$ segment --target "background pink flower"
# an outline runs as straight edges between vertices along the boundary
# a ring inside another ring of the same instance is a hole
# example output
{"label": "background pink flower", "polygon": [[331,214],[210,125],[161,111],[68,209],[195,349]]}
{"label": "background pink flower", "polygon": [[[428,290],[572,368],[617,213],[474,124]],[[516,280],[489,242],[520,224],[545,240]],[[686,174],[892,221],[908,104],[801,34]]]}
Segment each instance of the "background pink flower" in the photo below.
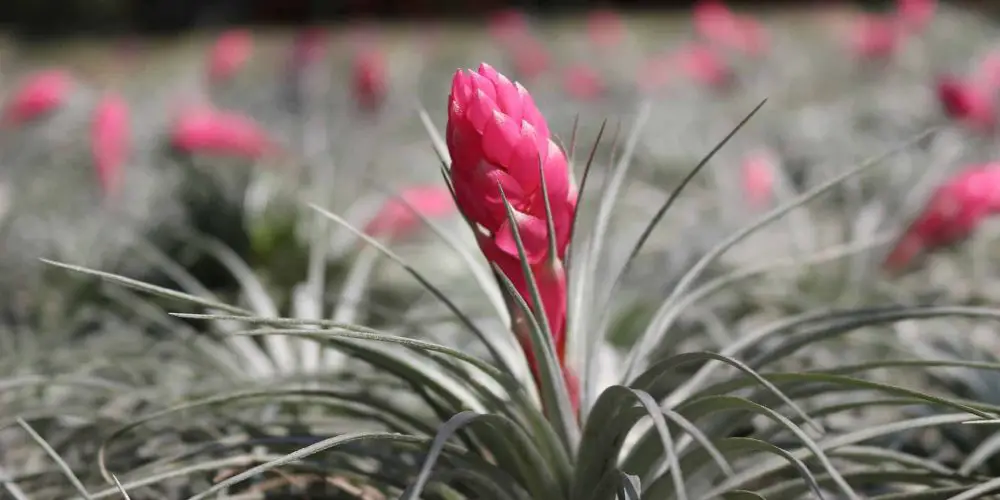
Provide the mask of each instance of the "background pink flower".
{"label": "background pink flower", "polygon": [[927,252],[956,243],[969,236],[986,217],[1000,211],[1000,163],[988,163],[967,168],[946,181],[934,192],[926,206],[910,225],[884,261],[884,267],[891,271],[899,271],[910,265],[916,257]]}
{"label": "background pink flower", "polygon": [[52,112],[63,106],[66,102],[75,85],[73,78],[67,71],[59,69],[51,69],[37,72],[24,79],[13,91],[3,110],[3,122],[7,125],[20,125],[39,118]]}
{"label": "background pink flower", "polygon": [[387,70],[385,56],[381,51],[374,47],[368,47],[361,50],[355,54],[353,65],[352,85],[355,99],[360,107],[367,110],[372,110],[378,107],[385,97],[387,90]]}
{"label": "background pink flower", "polygon": [[103,192],[107,196],[115,196],[120,192],[124,165],[128,158],[131,139],[130,120],[128,103],[117,93],[109,92],[103,96],[94,109],[91,130],[91,147],[95,170]]}
{"label": "background pink flower", "polygon": [[231,112],[220,111],[207,106],[198,106],[183,110],[174,122],[171,134],[171,144],[180,151],[191,154],[202,154],[234,157],[250,160],[256,160],[275,150],[275,146],[265,130],[256,122],[248,117]]}
{"label": "background pink flower", "polygon": [[434,186],[416,186],[405,189],[396,197],[390,198],[365,228],[364,233],[375,236],[404,237],[421,226],[420,216],[429,218],[442,217],[452,214],[457,210],[450,191],[447,187],[436,185]]}
{"label": "background pink flower", "polygon": [[253,51],[253,37],[249,30],[236,29],[225,32],[219,36],[209,51],[206,71],[209,82],[213,84],[219,84],[227,82],[240,72],[249,60]]}

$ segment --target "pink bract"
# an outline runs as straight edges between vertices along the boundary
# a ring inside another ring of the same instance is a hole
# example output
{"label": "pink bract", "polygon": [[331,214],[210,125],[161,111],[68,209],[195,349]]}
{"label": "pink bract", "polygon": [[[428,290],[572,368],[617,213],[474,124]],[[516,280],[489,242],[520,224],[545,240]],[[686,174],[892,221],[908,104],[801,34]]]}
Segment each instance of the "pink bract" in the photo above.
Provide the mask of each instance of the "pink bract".
{"label": "pink bract", "polygon": [[899,25],[895,17],[872,15],[863,15],[856,18],[849,32],[849,37],[847,41],[848,47],[854,57],[861,59],[883,59],[893,56],[901,43]]}
{"label": "pink bract", "polygon": [[421,216],[428,218],[442,217],[453,214],[456,210],[454,201],[448,187],[436,186],[417,186],[405,189],[399,195],[388,200],[381,209],[365,228],[365,234],[376,236],[402,237],[408,235],[421,225]]}
{"label": "pink bract", "polygon": [[210,83],[217,84],[224,83],[232,79],[236,74],[240,72],[249,60],[253,51],[253,41],[252,34],[247,30],[238,29],[225,32],[218,37],[209,52],[207,63],[207,76]]}
{"label": "pink bract", "polygon": [[749,55],[758,56],[763,55],[768,50],[769,42],[766,30],[757,20],[747,17],[739,16],[734,13],[719,0],[704,0],[695,5],[693,15],[695,28],[699,35],[709,42],[732,50],[736,50]]}
{"label": "pink bract", "polygon": [[937,5],[937,0],[897,0],[896,5],[897,15],[905,27],[912,32],[919,32],[924,30],[928,26],[935,16]]}
{"label": "pink bract", "polygon": [[59,69],[51,69],[37,72],[24,79],[14,90],[3,111],[3,122],[7,125],[20,125],[39,118],[52,112],[63,106],[66,102],[75,85],[73,78],[67,71]]}
{"label": "pink bract", "polygon": [[353,64],[352,84],[355,100],[361,108],[369,111],[377,108],[385,98],[387,91],[387,81],[388,77],[385,56],[381,51],[374,47],[369,47],[358,52],[355,56]]}
{"label": "pink bract", "polygon": [[996,122],[996,103],[993,91],[950,76],[944,76],[939,78],[935,88],[938,98],[946,115],[974,130],[989,132],[995,128]]}
{"label": "pink bract", "polygon": [[936,189],[926,206],[910,225],[885,259],[884,266],[889,271],[898,272],[911,265],[916,258],[925,253],[954,244],[969,236],[986,217],[1000,211],[1000,162],[970,166],[955,175]]}
{"label": "pink bract", "polygon": [[749,203],[755,207],[762,207],[770,202],[774,194],[774,187],[776,180],[777,159],[772,153],[765,151],[759,151],[747,156],[744,160],[742,166],[742,181],[744,193]]}
{"label": "pink bract", "polygon": [[690,44],[679,49],[673,56],[674,63],[680,72],[698,84],[706,87],[719,88],[724,87],[732,81],[734,71],[720,53],[708,46],[700,44]]}
{"label": "pink bract", "polygon": [[201,154],[232,157],[250,160],[257,160],[276,150],[274,144],[265,130],[253,119],[235,113],[217,110],[206,106],[197,106],[183,110],[174,122],[171,132],[171,144],[180,151],[191,154]]}
{"label": "pink bract", "polygon": [[607,88],[600,74],[591,67],[584,64],[576,64],[565,69],[563,75],[564,79],[563,84],[568,95],[573,98],[584,101],[591,101],[601,97],[606,92]]}
{"label": "pink bract", "polygon": [[103,192],[107,196],[116,196],[120,191],[124,165],[128,158],[131,139],[129,109],[127,102],[119,95],[115,93],[107,93],[100,100],[94,110],[91,126],[91,147],[95,170]]}
{"label": "pink bract", "polygon": [[[483,64],[475,71],[460,70],[455,73],[449,98],[446,141],[452,162],[449,172],[459,210],[474,227],[478,244],[484,256],[512,283],[514,288],[538,316],[544,311],[559,360],[564,361],[567,301],[566,278],[562,263],[568,246],[577,197],[576,189],[571,183],[569,166],[564,152],[552,141],[547,123],[528,91],[520,84],[512,82],[487,64]],[[538,373],[530,343],[522,327],[514,328],[537,381]],[[541,312],[531,300],[530,287],[523,270],[526,265],[530,269],[541,299]],[[546,204],[550,207],[554,230],[555,256],[550,249]],[[503,202],[505,196],[514,214],[511,219]],[[515,234],[520,237],[524,252],[523,262]],[[548,203],[543,195],[543,178]],[[520,310],[511,310],[516,319]]]}

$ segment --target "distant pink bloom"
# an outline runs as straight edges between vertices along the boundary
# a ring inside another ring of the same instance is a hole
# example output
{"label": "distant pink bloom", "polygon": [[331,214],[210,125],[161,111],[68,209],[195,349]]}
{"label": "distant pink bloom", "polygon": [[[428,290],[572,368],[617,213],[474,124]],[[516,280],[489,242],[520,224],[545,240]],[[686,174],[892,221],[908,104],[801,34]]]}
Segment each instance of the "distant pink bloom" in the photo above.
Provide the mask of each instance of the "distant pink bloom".
{"label": "distant pink bloom", "polygon": [[883,267],[890,272],[899,272],[910,266],[916,258],[928,252],[957,243],[971,235],[984,219],[1000,211],[1000,163],[993,162],[969,167],[949,179],[934,192],[927,205],[910,225],[885,259]]}
{"label": "distant pink bloom", "polygon": [[367,110],[372,110],[378,107],[385,98],[387,91],[387,81],[388,77],[385,56],[380,50],[371,47],[362,50],[355,54],[353,65],[352,83],[354,98],[361,108]]}
{"label": "distant pink bloom", "polygon": [[877,60],[889,58],[895,54],[901,42],[901,33],[896,18],[888,16],[872,15],[861,15],[856,18],[850,29],[847,44],[849,50],[854,57],[865,60]]}
{"label": "distant pink bloom", "polygon": [[129,108],[128,104],[118,93],[106,93],[94,108],[91,126],[91,148],[95,169],[100,185],[105,196],[117,196],[120,191],[124,165],[128,161],[131,139]]}
{"label": "distant pink bloom", "polygon": [[736,50],[752,56],[761,56],[768,50],[769,40],[765,27],[753,18],[736,15],[719,0],[703,0],[696,4],[693,15],[695,28],[699,35],[709,42],[732,50]]}
{"label": "distant pink bloom", "polygon": [[762,207],[768,204],[773,199],[776,179],[777,160],[773,154],[767,151],[759,151],[745,157],[741,168],[743,190],[749,204],[755,207]]}
{"label": "distant pink bloom", "polygon": [[276,151],[276,146],[267,133],[257,122],[250,118],[236,113],[218,110],[205,106],[187,108],[181,112],[173,124],[171,132],[171,143],[175,148],[184,153],[234,157],[249,160],[256,160]]}
{"label": "distant pink bloom", "polygon": [[248,30],[240,29],[234,29],[225,32],[218,37],[208,53],[207,66],[207,73],[208,81],[213,84],[219,84],[227,82],[242,70],[251,57],[253,50],[253,40],[252,35]]}
{"label": "distant pink bloom", "polygon": [[919,32],[924,30],[934,18],[937,6],[937,0],[896,0],[896,6],[897,16],[906,28],[912,32]]}
{"label": "distant pink bloom", "polygon": [[946,75],[939,78],[936,84],[936,93],[946,115],[972,129],[984,132],[991,132],[996,126],[996,108],[995,89],[989,88],[951,76]]}
{"label": "distant pink bloom", "polygon": [[507,44],[514,43],[529,34],[529,23],[527,17],[522,11],[515,9],[508,9],[496,12],[491,16],[488,22],[488,31],[494,40],[503,44]]}
{"label": "distant pink bloom", "polygon": [[514,68],[518,75],[524,78],[529,79],[534,78],[549,70],[551,63],[551,59],[548,50],[540,40],[530,36],[526,36],[511,48]]}
{"label": "distant pink bloom", "polygon": [[584,64],[576,64],[565,69],[563,73],[564,80],[563,82],[566,93],[572,98],[584,101],[591,101],[599,98],[605,94],[607,88],[600,74],[591,67]]}
{"label": "distant pink bloom", "polygon": [[3,124],[8,125],[20,125],[39,118],[52,112],[63,106],[68,99],[75,85],[74,80],[68,72],[60,69],[51,69],[37,72],[24,79],[13,91],[3,110]]}
{"label": "distant pink bloom", "polygon": [[612,10],[603,9],[592,11],[587,18],[587,32],[591,43],[598,47],[611,48],[619,45],[624,41],[627,30],[625,22],[619,14]]}
{"label": "distant pink bloom", "polygon": [[365,228],[364,233],[374,236],[402,237],[409,234],[421,226],[421,215],[425,218],[432,218],[448,216],[456,212],[456,207],[450,191],[447,187],[435,185],[436,186],[418,186],[405,189],[399,195],[388,200],[381,209]]}
{"label": "distant pink bloom", "polygon": [[719,52],[705,45],[699,44],[690,44],[681,48],[673,55],[674,63],[679,71],[695,82],[703,86],[719,88],[724,86],[731,82],[734,75],[731,67]]}
{"label": "distant pink bloom", "polygon": [[665,87],[672,81],[675,71],[673,58],[669,55],[655,55],[645,60],[640,66],[636,77],[637,85],[642,92],[655,92]]}

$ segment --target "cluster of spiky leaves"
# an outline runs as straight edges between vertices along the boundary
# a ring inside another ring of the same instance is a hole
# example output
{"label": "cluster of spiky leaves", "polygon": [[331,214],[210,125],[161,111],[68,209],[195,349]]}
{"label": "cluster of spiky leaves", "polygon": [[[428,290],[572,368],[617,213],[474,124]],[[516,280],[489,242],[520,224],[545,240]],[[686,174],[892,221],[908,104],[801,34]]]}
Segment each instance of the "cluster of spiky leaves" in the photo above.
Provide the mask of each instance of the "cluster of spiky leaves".
{"label": "cluster of spiky leaves", "polygon": [[[578,428],[573,420],[547,421],[527,370],[505,328],[506,313],[496,283],[467,244],[467,237],[435,223],[428,225],[444,238],[426,248],[433,261],[449,260],[448,273],[370,240],[354,257],[346,275],[326,271],[329,238],[317,236],[345,221],[324,204],[288,216],[309,228],[304,249],[290,254],[313,265],[261,269],[206,240],[205,245],[237,283],[237,291],[218,292],[166,258],[158,261],[182,291],[68,265],[78,274],[101,277],[107,286],[57,270],[0,335],[0,492],[20,498],[211,498],[218,493],[245,499],[269,494],[332,494],[347,498],[978,498],[997,489],[992,425],[966,425],[1000,410],[990,382],[1000,364],[974,346],[990,335],[969,333],[998,319],[985,253],[989,251],[989,231],[960,252],[936,257],[926,271],[894,283],[872,278],[886,227],[912,200],[894,200],[926,166],[955,165],[955,144],[965,145],[951,130],[913,136],[912,122],[892,110],[899,90],[889,84],[834,98],[817,116],[832,121],[819,148],[803,123],[815,123],[818,104],[797,109],[769,104],[688,184],[682,181],[711,143],[679,142],[664,150],[671,126],[695,128],[718,142],[755,103],[739,99],[711,107],[705,128],[657,107],[678,105],[671,100],[640,106],[621,131],[581,117],[585,126],[566,142],[582,179],[581,214],[570,260],[572,357],[586,389]],[[796,137],[778,145],[785,157],[798,155],[774,210],[747,215],[723,193],[728,150],[768,136]],[[375,272],[398,272],[425,291],[404,313],[379,312],[371,288]],[[844,104],[866,99],[889,108],[872,131],[851,132],[863,113]],[[112,304],[97,311],[73,300],[78,296],[106,295]],[[446,77],[422,89],[440,103]],[[934,120],[931,104],[918,106],[920,128]],[[272,279],[293,283],[297,291],[290,300]],[[58,287],[60,301],[45,300],[46,287]],[[583,138],[601,135],[593,154]],[[476,278],[452,283],[454,274]]]}

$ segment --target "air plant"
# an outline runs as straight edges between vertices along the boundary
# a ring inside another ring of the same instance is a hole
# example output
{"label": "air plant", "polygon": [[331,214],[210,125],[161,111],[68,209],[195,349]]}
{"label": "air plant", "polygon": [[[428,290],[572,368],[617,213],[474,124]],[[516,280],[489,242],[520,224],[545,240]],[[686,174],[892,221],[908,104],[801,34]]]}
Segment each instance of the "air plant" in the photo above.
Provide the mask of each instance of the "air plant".
{"label": "air plant", "polygon": [[[354,234],[418,281],[462,329],[478,340],[478,348],[462,348],[409,335],[416,326],[405,322],[386,330],[355,323],[356,316],[306,314],[283,318],[264,308],[230,305],[212,297],[152,287],[136,281],[75,266],[61,266],[205,308],[206,313],[181,315],[225,327],[223,341],[251,349],[250,334],[275,348],[256,361],[262,366],[284,366],[280,377],[261,376],[253,386],[205,388],[203,397],[153,412],[123,427],[103,444],[97,466],[109,484],[95,496],[140,491],[162,481],[152,470],[184,475],[199,461],[227,455],[227,449],[183,447],[175,466],[109,462],[139,428],[172,419],[180,427],[188,420],[169,417],[208,408],[233,416],[226,425],[258,420],[245,412],[251,398],[262,399],[275,422],[293,419],[282,429],[246,423],[250,435],[234,436],[232,443],[263,450],[254,463],[243,462],[191,496],[192,500],[262,488],[312,492],[347,488],[410,500],[426,496],[499,499],[796,498],[803,496],[862,498],[879,488],[900,496],[916,485],[938,492],[983,492],[994,483],[900,451],[890,453],[869,443],[910,430],[993,418],[983,405],[872,378],[873,372],[891,370],[907,363],[887,356],[860,365],[844,360],[850,343],[839,343],[833,365],[803,366],[804,355],[853,332],[907,320],[954,315],[976,318],[997,318],[993,308],[881,306],[812,311],[777,319],[706,349],[684,350],[691,333],[680,320],[708,296],[778,267],[808,264],[780,262],[736,269],[706,282],[698,281],[709,266],[752,233],[879,163],[879,157],[852,167],[762,215],[700,256],[654,305],[625,354],[608,349],[614,302],[626,274],[660,222],[711,153],[661,202],[622,262],[605,269],[602,257],[612,233],[612,214],[634,153],[620,155],[598,197],[587,187],[595,155],[588,156],[578,185],[571,154],[555,144],[547,121],[527,90],[484,64],[477,71],[458,71],[451,86],[444,137],[429,127],[448,190],[473,235],[475,254],[461,243],[449,244],[482,291],[499,321],[492,328],[463,312],[461,296],[449,294],[382,243],[357,229]],[[945,414],[839,428],[835,418],[897,401],[941,407]],[[280,470],[285,475],[309,477],[318,467],[332,481],[264,482],[262,473]],[[344,362],[301,365],[307,354],[338,352]],[[846,249],[802,258],[815,263],[859,251]],[[640,133],[650,108],[641,108],[627,143]],[[341,374],[334,385],[314,375],[324,368]],[[346,225],[345,219],[316,205],[313,209],[330,221]],[[588,222],[578,212],[593,203],[597,216]],[[304,350],[287,349],[301,340]]]}

